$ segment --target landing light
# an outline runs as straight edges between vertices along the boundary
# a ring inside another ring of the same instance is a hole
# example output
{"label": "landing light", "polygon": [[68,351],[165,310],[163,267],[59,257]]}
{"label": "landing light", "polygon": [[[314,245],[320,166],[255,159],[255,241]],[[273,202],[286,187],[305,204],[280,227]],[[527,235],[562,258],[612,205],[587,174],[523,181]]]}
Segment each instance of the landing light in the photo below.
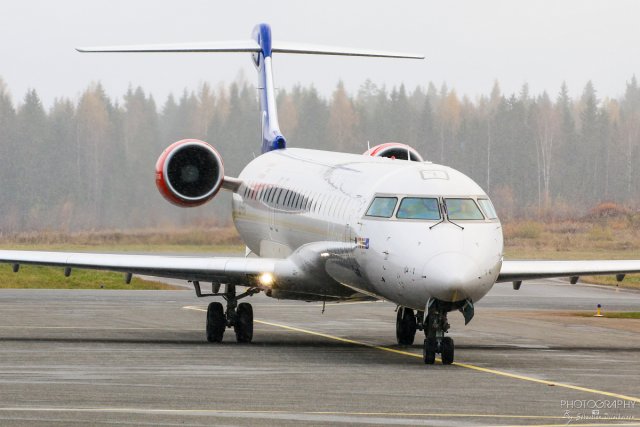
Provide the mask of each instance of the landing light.
{"label": "landing light", "polygon": [[270,287],[273,283],[274,282],[274,278],[272,274],[270,273],[263,273],[263,274],[259,276],[259,281],[261,285]]}

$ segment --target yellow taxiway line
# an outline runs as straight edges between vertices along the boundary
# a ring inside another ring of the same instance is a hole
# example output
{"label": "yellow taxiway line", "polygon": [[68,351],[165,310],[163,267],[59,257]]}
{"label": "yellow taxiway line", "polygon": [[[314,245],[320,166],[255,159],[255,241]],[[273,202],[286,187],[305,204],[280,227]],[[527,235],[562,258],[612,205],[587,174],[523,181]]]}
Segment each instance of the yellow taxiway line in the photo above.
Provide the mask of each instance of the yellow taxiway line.
{"label": "yellow taxiway line", "polygon": [[[467,363],[454,362],[452,365],[464,368],[495,375],[519,380],[563,388],[620,399],[640,403],[640,398],[616,393],[584,387],[554,381],[550,381],[528,376],[516,374],[489,368],[485,368]],[[423,355],[411,352],[373,344],[365,342],[340,337],[327,334],[282,324],[260,320],[253,320],[257,323],[315,336],[346,343],[375,349],[396,354],[422,359]],[[188,309],[206,312],[206,309],[194,306],[188,306],[184,309]]]}

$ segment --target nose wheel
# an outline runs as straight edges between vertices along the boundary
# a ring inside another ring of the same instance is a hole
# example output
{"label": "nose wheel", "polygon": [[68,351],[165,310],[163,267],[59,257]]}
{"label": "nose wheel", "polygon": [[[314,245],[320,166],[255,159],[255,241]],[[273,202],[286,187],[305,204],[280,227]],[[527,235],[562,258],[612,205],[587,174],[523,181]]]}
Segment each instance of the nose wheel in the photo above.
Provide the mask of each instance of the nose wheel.
{"label": "nose wheel", "polygon": [[441,354],[441,359],[443,364],[446,365],[452,364],[454,360],[454,340],[450,337],[444,337],[439,340],[434,337],[424,339],[423,356],[424,364],[435,364],[436,354]]}
{"label": "nose wheel", "polygon": [[425,321],[425,331],[426,339],[424,340],[423,355],[424,364],[434,364],[437,354],[441,354],[441,360],[444,365],[452,364],[454,360],[454,340],[450,337],[443,336],[448,330],[450,326],[447,320],[447,312],[443,310],[439,310],[437,307],[429,308],[429,313]]}

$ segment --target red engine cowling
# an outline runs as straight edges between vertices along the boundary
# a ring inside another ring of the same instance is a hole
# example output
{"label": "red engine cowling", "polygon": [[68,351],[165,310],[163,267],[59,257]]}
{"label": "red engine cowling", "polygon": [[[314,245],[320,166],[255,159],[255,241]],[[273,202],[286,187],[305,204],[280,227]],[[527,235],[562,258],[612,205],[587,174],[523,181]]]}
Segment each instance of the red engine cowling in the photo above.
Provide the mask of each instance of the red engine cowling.
{"label": "red engine cowling", "polygon": [[367,150],[364,155],[375,157],[382,157],[423,162],[424,161],[421,155],[413,148],[405,144],[394,142],[387,142],[389,143],[380,144]]}
{"label": "red engine cowling", "polygon": [[202,141],[193,139],[186,139],[171,144],[159,157],[156,164],[156,186],[165,199],[178,206],[185,207],[193,207],[202,205],[214,197],[221,187],[224,180],[224,168],[221,156],[212,146]]}

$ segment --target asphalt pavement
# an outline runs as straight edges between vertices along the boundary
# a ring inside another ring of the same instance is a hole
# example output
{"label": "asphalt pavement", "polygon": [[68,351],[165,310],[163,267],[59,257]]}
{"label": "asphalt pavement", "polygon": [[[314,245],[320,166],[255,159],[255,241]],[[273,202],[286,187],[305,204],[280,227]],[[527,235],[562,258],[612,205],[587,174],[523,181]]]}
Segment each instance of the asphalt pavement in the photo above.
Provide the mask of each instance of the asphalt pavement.
{"label": "asphalt pavement", "polygon": [[576,316],[576,311],[594,312],[598,302],[606,310],[640,310],[640,292],[554,280],[524,283],[519,291],[512,290],[510,284],[498,284],[476,307],[476,317],[466,327],[460,313],[451,313],[451,334],[456,344],[456,364],[424,366],[421,357],[422,337],[418,331],[415,346],[401,347],[395,344],[395,305],[385,302],[328,304],[323,315],[321,304],[280,301],[257,295],[250,298],[255,314],[254,343],[237,344],[232,330],[227,330],[222,344],[207,344],[204,332],[207,299],[198,299],[190,290],[158,291],[0,290],[0,425],[326,425],[607,425],[611,424],[640,425],[640,321]]}

